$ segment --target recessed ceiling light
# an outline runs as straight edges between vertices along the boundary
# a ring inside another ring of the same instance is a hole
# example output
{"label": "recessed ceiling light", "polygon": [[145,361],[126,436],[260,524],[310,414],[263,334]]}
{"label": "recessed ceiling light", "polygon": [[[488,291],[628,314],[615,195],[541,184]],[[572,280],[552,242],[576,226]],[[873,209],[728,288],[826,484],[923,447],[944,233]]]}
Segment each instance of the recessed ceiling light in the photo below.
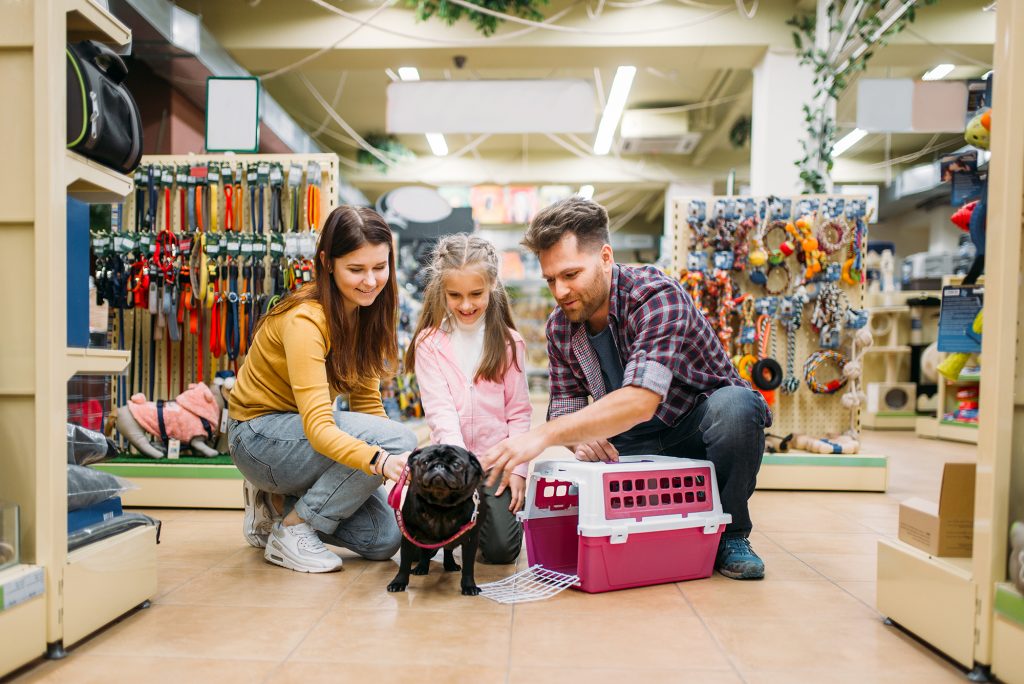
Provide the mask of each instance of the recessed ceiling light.
{"label": "recessed ceiling light", "polygon": [[442,157],[447,155],[449,151],[445,138],[441,133],[426,133],[426,138],[433,154],[436,156]]}
{"label": "recessed ceiling light", "polygon": [[400,67],[398,70],[398,76],[403,81],[420,81],[420,75],[417,68],[413,67]]}
{"label": "recessed ceiling light", "polygon": [[941,80],[955,69],[955,65],[946,63],[948,64],[940,64],[928,71],[922,76],[922,80],[928,81]]}
{"label": "recessed ceiling light", "polygon": [[834,144],[832,152],[833,158],[840,156],[859,142],[867,135],[867,130],[856,128]]}
{"label": "recessed ceiling light", "polygon": [[623,113],[631,86],[636,73],[636,66],[619,66],[616,72],[599,126],[594,145],[594,155],[606,155],[610,151],[611,143]]}
{"label": "recessed ceiling light", "polygon": [[581,198],[589,200],[593,198],[595,190],[594,185],[582,185],[577,193]]}

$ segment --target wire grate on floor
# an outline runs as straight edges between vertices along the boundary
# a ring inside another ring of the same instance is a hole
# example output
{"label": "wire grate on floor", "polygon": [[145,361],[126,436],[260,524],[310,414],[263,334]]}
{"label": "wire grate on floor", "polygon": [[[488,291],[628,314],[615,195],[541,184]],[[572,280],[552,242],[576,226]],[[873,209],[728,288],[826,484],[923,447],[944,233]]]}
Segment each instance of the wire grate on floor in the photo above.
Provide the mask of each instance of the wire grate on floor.
{"label": "wire grate on floor", "polygon": [[575,575],[569,575],[546,569],[538,564],[498,581],[480,585],[481,595],[502,604],[523,603],[547,599],[578,583],[580,578]]}

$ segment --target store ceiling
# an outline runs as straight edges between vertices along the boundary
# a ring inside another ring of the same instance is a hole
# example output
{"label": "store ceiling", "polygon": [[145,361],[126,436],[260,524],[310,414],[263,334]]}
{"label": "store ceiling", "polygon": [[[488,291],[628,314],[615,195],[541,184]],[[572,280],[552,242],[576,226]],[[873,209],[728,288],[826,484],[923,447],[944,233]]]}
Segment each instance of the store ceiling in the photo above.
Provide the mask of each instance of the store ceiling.
{"label": "store ceiling", "polygon": [[[753,21],[740,15],[733,0],[638,0],[639,10],[623,7],[635,0],[553,0],[545,11],[547,18],[565,12],[555,23],[562,31],[505,25],[488,41],[465,22],[450,28],[436,19],[420,23],[400,1],[383,10],[375,0],[332,0],[333,7],[372,24],[365,26],[331,12],[322,0],[178,0],[181,6],[201,15],[203,23],[242,66],[256,75],[271,75],[264,86],[291,115],[323,145],[352,161],[345,168],[350,181],[372,194],[403,183],[594,183],[599,196],[619,201],[624,209],[661,224],[653,208],[635,212],[638,202],[652,204],[671,180],[703,179],[722,180],[734,168],[741,182],[748,174],[749,146],[736,148],[728,134],[740,118],[751,116],[751,71],[767,50],[792,50],[791,29],[784,23],[797,8],[806,9],[807,0],[761,0]],[[551,138],[541,134],[491,136],[481,142],[476,135],[448,135],[449,157],[433,158],[423,136],[398,136],[419,158],[385,174],[354,162],[356,145],[315,98],[310,87],[335,106],[336,114],[361,135],[383,131],[389,70],[415,65],[423,80],[472,79],[582,78],[607,93],[617,66],[630,63],[638,68],[627,108],[695,104],[711,99],[724,101],[691,113],[690,126],[703,135],[693,154],[591,157],[592,134]],[[991,58],[992,16],[981,11],[985,0],[955,0],[921,8],[913,28],[877,51],[868,76],[915,78],[939,62],[954,62],[959,68],[951,77],[977,77]],[[883,181],[886,146],[891,157],[913,153],[932,140],[930,135],[872,136],[848,154],[836,170],[849,167],[858,180],[874,175]],[[841,129],[855,120],[854,87],[836,109]],[[345,37],[340,43],[307,63],[288,67]],[[455,64],[455,56],[466,58],[461,69]],[[938,139],[952,143],[956,135]]]}

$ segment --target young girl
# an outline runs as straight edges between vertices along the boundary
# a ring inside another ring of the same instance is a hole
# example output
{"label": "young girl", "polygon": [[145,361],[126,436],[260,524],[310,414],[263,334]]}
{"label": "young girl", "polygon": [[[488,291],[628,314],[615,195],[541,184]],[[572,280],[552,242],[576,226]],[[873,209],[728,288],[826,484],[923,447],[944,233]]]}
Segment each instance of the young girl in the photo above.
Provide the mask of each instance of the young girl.
{"label": "young girl", "polygon": [[[416,447],[417,439],[409,429],[386,418],[380,394],[380,378],[397,366],[397,289],[392,234],[386,222],[371,209],[340,206],[331,212],[324,224],[317,247],[313,281],[282,300],[262,319],[231,395],[228,425],[229,452],[243,477],[246,510],[243,531],[250,544],[264,548],[266,561],[300,572],[329,572],[340,568],[342,559],[324,546],[323,540],[352,550],[369,559],[386,560],[398,551],[401,539],[393,513],[386,504],[381,477],[397,480],[405,465],[406,453]],[[340,393],[348,393],[351,411],[338,411],[333,402]]]}
{"label": "young girl", "polygon": [[[460,234],[444,237],[437,246],[429,266],[422,313],[406,359],[406,368],[414,368],[433,442],[463,446],[478,455],[508,437],[529,431],[532,413],[525,376],[525,341],[515,329],[508,300],[498,275],[499,259],[493,244],[476,236]],[[526,465],[513,473],[508,489],[499,497],[494,496],[495,488],[489,488],[481,504],[488,508],[480,530],[480,553],[484,562],[502,564],[514,562],[520,552],[522,529],[514,515],[524,504]]]}

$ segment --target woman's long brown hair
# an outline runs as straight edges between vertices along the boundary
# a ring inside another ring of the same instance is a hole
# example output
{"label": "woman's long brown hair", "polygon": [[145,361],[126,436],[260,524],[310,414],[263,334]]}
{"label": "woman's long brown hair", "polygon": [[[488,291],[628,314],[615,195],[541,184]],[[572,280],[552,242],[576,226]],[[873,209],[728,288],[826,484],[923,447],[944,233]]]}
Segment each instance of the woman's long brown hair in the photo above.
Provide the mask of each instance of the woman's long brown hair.
{"label": "woman's long brown hair", "polygon": [[[390,228],[384,219],[372,209],[343,205],[334,209],[327,218],[318,241],[314,264],[314,280],[286,296],[259,321],[260,325],[268,318],[282,314],[306,302],[320,303],[327,321],[329,335],[326,362],[328,382],[332,389],[340,393],[348,393],[361,379],[388,377],[396,372],[398,364],[397,326],[398,292],[393,236]],[[389,250],[389,270],[387,282],[371,306],[359,308],[352,321],[345,315],[344,302],[327,267],[336,259],[368,245],[388,244]]]}
{"label": "woman's long brown hair", "polygon": [[423,333],[446,326],[454,327],[446,302],[444,280],[449,273],[456,270],[477,269],[491,288],[489,304],[485,312],[484,345],[480,363],[473,381],[483,379],[501,383],[505,374],[513,364],[519,370],[519,364],[515,352],[515,342],[511,331],[516,329],[512,316],[508,297],[499,276],[499,260],[496,249],[490,242],[478,236],[459,233],[444,237],[437,243],[431,262],[427,267],[427,281],[421,315],[405,358],[405,369],[414,370],[416,347]]}

